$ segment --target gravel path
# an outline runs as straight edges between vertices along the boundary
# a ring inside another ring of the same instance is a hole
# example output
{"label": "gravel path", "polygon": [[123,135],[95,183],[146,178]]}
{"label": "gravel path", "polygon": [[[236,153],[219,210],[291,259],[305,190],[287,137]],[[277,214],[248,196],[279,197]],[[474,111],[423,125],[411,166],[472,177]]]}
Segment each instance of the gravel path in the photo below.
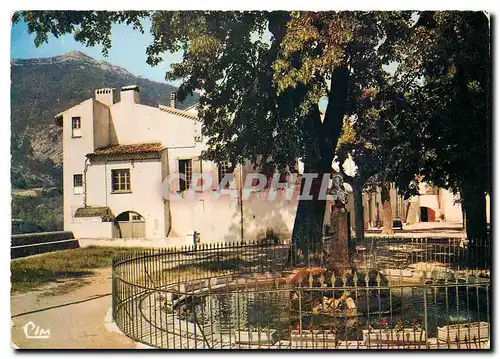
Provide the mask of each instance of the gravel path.
{"label": "gravel path", "polygon": [[[111,268],[95,270],[94,275],[50,285],[37,290],[11,296],[12,336],[12,347],[23,349],[85,349],[127,348],[134,349],[140,348],[137,343],[116,330],[112,331],[113,325],[105,322],[110,320],[111,294]],[[23,329],[27,324],[30,328],[29,335],[47,336],[43,330],[50,330],[49,338],[27,338]],[[69,293],[59,294],[65,287],[70,289]]]}

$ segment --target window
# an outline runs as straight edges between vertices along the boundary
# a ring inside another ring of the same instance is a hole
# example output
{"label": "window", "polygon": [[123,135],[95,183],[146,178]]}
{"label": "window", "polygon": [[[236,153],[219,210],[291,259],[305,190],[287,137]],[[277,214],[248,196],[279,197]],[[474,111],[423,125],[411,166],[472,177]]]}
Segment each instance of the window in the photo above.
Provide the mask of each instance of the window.
{"label": "window", "polygon": [[83,175],[81,174],[74,174],[73,177],[73,186],[74,194],[79,194],[83,193]]}
{"label": "window", "polygon": [[143,221],[143,219],[140,215],[136,214],[132,214],[132,221],[135,222]]}
{"label": "window", "polygon": [[72,137],[81,137],[81,117],[72,117]]}
{"label": "window", "polygon": [[179,160],[179,174],[183,174],[185,175],[185,179],[181,178],[179,178],[179,187],[180,191],[183,191],[188,189],[191,188],[192,174],[192,163],[191,159],[182,159],[184,160]]}
{"label": "window", "polygon": [[123,212],[117,216],[115,220],[118,222],[139,222],[144,221],[144,219],[140,214],[133,212]]}
{"label": "window", "polygon": [[128,222],[129,220],[129,212],[124,212],[120,214],[115,218],[115,221],[120,222]]}
{"label": "window", "polygon": [[83,175],[81,174],[75,174],[73,177],[74,187],[82,187],[83,185]]}
{"label": "window", "polygon": [[[220,185],[225,175],[228,174],[232,173],[230,170],[228,161],[220,161],[218,167],[218,179],[219,185]],[[227,182],[225,187],[226,189],[230,186],[229,182]]]}
{"label": "window", "polygon": [[112,192],[130,192],[131,190],[130,179],[130,170],[128,169],[115,169],[117,170],[112,170]]}

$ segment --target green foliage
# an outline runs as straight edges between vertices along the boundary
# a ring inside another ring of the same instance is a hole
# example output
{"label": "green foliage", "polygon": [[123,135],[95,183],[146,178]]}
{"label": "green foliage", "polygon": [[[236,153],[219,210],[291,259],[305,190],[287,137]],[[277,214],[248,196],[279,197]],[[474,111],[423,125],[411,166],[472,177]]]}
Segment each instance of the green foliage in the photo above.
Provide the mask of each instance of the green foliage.
{"label": "green foliage", "polygon": [[12,225],[12,234],[32,233],[56,231],[63,230],[62,193],[59,191],[57,195],[45,193],[35,196],[28,196],[14,195],[12,198],[12,218],[14,219]]}
{"label": "green foliage", "polygon": [[[166,74],[170,80],[183,79],[178,94],[181,98],[199,88],[205,92],[200,99],[200,110],[199,114],[203,121],[203,133],[209,137],[208,148],[203,157],[216,161],[228,159],[235,164],[250,160],[256,163],[262,158],[278,166],[293,165],[296,158],[300,156],[301,130],[298,124],[298,114],[294,102],[301,100],[292,96],[278,96],[273,79],[272,63],[276,59],[279,44],[288,16],[285,12],[268,13],[264,12],[242,12],[195,11],[191,12],[159,12],[152,15],[154,40],[147,50],[149,63],[154,64],[159,62],[163,53],[180,49],[184,51],[182,63],[172,65],[172,70]],[[270,41],[265,41],[260,35],[268,31],[272,34]]]}
{"label": "green foliage", "polygon": [[448,12],[422,12],[411,40],[419,50],[425,46],[426,50],[423,54],[419,51],[411,56],[414,63],[418,63],[423,80],[422,86],[412,86],[407,96],[414,118],[418,116],[425,133],[422,143],[428,154],[425,158],[423,175],[432,182],[459,191],[465,183],[471,181],[480,182],[484,191],[489,191],[491,174],[489,153],[490,149],[489,130],[490,104],[490,68],[491,64],[490,45],[490,32],[488,18],[481,12],[464,12],[452,11]]}
{"label": "green foliage", "polygon": [[17,178],[12,180],[12,186],[15,188],[21,189],[25,189],[27,185],[27,184],[25,179],[21,177],[17,177]]}
{"label": "green foliage", "polygon": [[442,12],[424,12],[420,13],[406,46],[405,56],[396,75],[407,80],[399,82],[400,101],[394,105],[394,115],[399,118],[399,130],[416,129],[411,133],[419,133],[413,145],[421,150],[422,154],[418,160],[418,173],[428,182],[460,192],[462,199],[462,208],[466,213],[468,238],[486,240],[486,211],[485,194],[491,191],[491,161],[490,123],[491,109],[490,99],[491,93],[491,77],[490,29],[489,18],[482,12],[460,11],[444,11]]}

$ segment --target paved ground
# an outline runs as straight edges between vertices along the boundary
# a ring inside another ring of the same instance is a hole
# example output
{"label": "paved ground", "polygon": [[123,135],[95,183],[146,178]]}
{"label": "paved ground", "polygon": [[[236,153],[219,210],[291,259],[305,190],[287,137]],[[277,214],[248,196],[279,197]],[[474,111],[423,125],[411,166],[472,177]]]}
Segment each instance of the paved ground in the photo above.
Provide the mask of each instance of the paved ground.
{"label": "paved ground", "polygon": [[[461,238],[465,238],[466,236],[462,223],[450,222],[420,222],[410,225],[403,225],[403,230],[397,229],[394,230],[394,237],[413,238]],[[376,236],[380,235],[385,237],[388,235],[381,235],[381,229],[370,229],[366,231],[366,235],[372,236]]]}
{"label": "paved ground", "polygon": [[[114,348],[138,348],[136,343],[122,334],[107,329],[112,325],[105,323],[106,317],[111,306],[111,269],[98,269],[95,275],[80,279],[73,280],[69,283],[62,283],[45,287],[41,290],[28,292],[23,294],[16,294],[11,297],[12,333],[12,345],[22,349],[77,348],[99,349]],[[58,287],[71,285],[78,286],[74,281],[85,281],[83,286],[79,287],[65,294],[49,295],[57,291]],[[46,338],[27,338],[22,327],[29,324],[29,335],[34,336],[38,335],[45,336],[44,330],[50,330],[50,336]]]}
{"label": "paved ground", "polygon": [[119,247],[132,247],[155,248],[180,248],[187,245],[192,245],[192,240],[190,243],[188,239],[182,237],[178,237],[172,238],[170,237],[165,239],[141,239],[137,238],[125,239],[120,238],[108,239],[90,239],[80,238],[78,239],[80,247],[96,246]]}

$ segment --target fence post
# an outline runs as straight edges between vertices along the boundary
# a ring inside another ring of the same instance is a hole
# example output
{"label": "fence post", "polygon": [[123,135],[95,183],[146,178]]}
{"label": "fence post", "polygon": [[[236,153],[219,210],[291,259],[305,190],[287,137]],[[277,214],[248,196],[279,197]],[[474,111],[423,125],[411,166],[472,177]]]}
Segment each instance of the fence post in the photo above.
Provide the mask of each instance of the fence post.
{"label": "fence post", "polygon": [[428,336],[428,318],[427,299],[427,284],[424,284],[423,291],[424,289],[424,321],[425,339],[425,343],[426,349],[429,349]]}
{"label": "fence post", "polygon": [[115,295],[116,297],[116,281],[115,266],[115,262],[116,264],[115,258],[112,258],[112,291],[111,295],[112,301],[112,316],[113,320],[116,320],[115,316],[116,310]]}
{"label": "fence post", "polygon": [[298,291],[298,295],[299,313],[299,326],[300,344],[300,349],[302,349],[302,329],[303,325],[302,320],[302,287],[300,287]]}

